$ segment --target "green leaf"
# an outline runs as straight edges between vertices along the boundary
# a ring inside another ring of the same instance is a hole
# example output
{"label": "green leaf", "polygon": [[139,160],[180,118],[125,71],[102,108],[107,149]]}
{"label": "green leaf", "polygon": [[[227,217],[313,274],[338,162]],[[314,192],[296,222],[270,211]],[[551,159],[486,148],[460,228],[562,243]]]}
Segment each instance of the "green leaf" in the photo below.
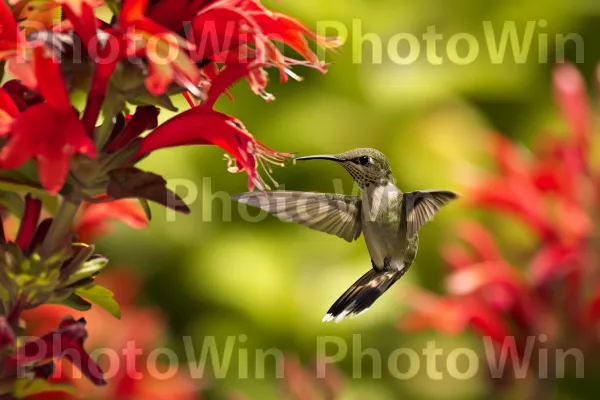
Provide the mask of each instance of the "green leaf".
{"label": "green leaf", "polygon": [[12,395],[18,398],[22,398],[46,392],[62,392],[73,395],[77,395],[77,389],[73,386],[66,384],[54,384],[44,379],[36,378],[32,380],[21,378],[15,381]]}
{"label": "green leaf", "polygon": [[64,305],[78,311],[87,311],[91,308],[91,304],[83,299],[74,293],[69,296],[65,298],[61,299],[52,299],[45,304],[51,304]]}
{"label": "green leaf", "polygon": [[121,315],[119,306],[114,298],[114,294],[108,289],[99,285],[91,285],[86,287],[75,289],[75,294],[76,294],[86,300],[103,308],[116,318],[120,319]]}
{"label": "green leaf", "polygon": [[10,191],[6,191],[0,190],[0,204],[6,208],[14,215],[21,218],[24,210],[24,202],[23,198],[14,192]]}
{"label": "green leaf", "polygon": [[103,269],[105,268],[108,263],[109,259],[102,257],[98,257],[90,260],[84,263],[81,268],[72,274],[68,279],[63,286],[68,286],[84,279],[92,277],[99,273]]}

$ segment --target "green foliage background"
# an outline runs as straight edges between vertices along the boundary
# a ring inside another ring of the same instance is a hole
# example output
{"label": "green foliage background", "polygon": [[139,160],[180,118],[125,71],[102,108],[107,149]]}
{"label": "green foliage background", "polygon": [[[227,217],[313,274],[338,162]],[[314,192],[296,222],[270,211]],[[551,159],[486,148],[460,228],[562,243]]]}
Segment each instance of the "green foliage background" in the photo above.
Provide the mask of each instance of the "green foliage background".
{"label": "green foliage background", "polygon": [[[596,43],[600,33],[600,6],[593,0],[490,1],[468,0],[366,0],[298,1],[264,1],[270,7],[286,11],[313,28],[324,21],[337,21],[348,27],[348,41],[339,52],[326,56],[332,64],[327,75],[301,68],[294,69],[305,81],[278,85],[277,71],[272,71],[269,89],[278,99],[270,105],[252,94],[244,82],[233,89],[235,103],[223,98],[217,108],[240,118],[260,141],[278,150],[308,154],[337,153],[356,147],[373,147],[387,153],[401,189],[445,188],[463,192],[477,168],[486,168],[492,163],[485,151],[485,138],[490,130],[500,131],[527,146],[550,132],[561,132],[565,127],[554,108],[550,75],[555,58],[554,35],[577,33],[584,39],[584,63],[577,64],[590,83],[600,50]],[[496,232],[509,257],[532,243],[525,227],[487,213],[473,213],[460,204],[450,206],[422,231],[420,251],[410,272],[364,316],[337,325],[319,322],[328,308],[352,282],[371,266],[363,240],[351,243],[268,217],[255,224],[240,218],[239,206],[226,198],[230,194],[246,191],[246,176],[228,174],[222,151],[215,147],[189,147],[159,151],[144,161],[144,168],[163,174],[174,186],[179,178],[193,182],[198,187],[198,199],[191,204],[192,215],[170,218],[162,208],[154,208],[154,220],[149,229],[137,232],[120,226],[118,233],[102,240],[100,249],[114,265],[127,264],[137,269],[145,281],[140,303],[160,305],[169,316],[170,339],[167,344],[186,360],[181,337],[190,335],[199,351],[206,336],[215,336],[222,347],[227,336],[246,335],[252,375],[253,350],[275,347],[311,363],[315,355],[317,336],[338,336],[352,346],[352,334],[362,334],[361,346],[377,348],[383,357],[383,378],[372,379],[372,362],[364,356],[363,379],[351,378],[360,362],[353,363],[352,352],[338,366],[345,377],[343,399],[467,399],[487,398],[485,381],[480,375],[467,381],[452,379],[447,372],[441,382],[428,378],[423,357],[419,376],[409,380],[397,380],[386,371],[387,356],[395,349],[406,346],[419,352],[430,339],[447,351],[463,345],[480,351],[482,342],[474,336],[443,337],[435,333],[408,334],[397,330],[408,285],[417,285],[438,291],[443,290],[444,265],[439,250],[443,243],[455,240],[452,233],[464,217],[476,215]],[[352,181],[339,166],[318,161],[275,169],[275,177],[287,190],[334,191],[335,179],[347,194],[353,190]],[[502,64],[491,64],[481,22],[489,20],[498,32],[507,21],[515,21],[521,41],[528,21],[546,20],[546,28],[537,26],[526,63],[516,63],[509,50]],[[431,25],[445,38],[438,44],[438,53],[446,59],[441,66],[428,63],[423,40],[419,60],[403,67],[390,61],[385,47],[394,33],[407,32],[420,38]],[[206,398],[222,398],[232,391],[244,392],[254,399],[279,399],[278,384],[267,368],[267,379],[238,379],[236,356],[226,379],[214,379]],[[472,64],[459,65],[449,62],[444,45],[456,33],[469,33],[478,38],[481,53]],[[372,63],[372,46],[353,39],[353,19],[361,22],[362,33],[375,32],[384,44],[382,64]],[[538,62],[538,33],[548,34],[548,63]],[[575,60],[575,46],[567,45],[567,59]],[[353,60],[362,49],[363,63]],[[437,364],[445,372],[444,355]]]}

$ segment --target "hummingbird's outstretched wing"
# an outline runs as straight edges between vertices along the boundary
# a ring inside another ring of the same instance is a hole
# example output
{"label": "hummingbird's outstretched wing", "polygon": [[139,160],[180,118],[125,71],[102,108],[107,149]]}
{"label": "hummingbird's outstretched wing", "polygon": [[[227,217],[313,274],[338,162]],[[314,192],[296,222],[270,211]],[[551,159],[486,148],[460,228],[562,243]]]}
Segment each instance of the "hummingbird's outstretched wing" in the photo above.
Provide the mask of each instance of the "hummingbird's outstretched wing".
{"label": "hummingbird's outstretched wing", "polygon": [[433,218],[435,213],[444,205],[457,198],[457,194],[450,191],[431,190],[427,191],[417,191],[404,194],[404,205],[406,214],[407,232],[407,237],[412,238],[421,229],[424,224]]}
{"label": "hummingbird's outstretched wing", "polygon": [[340,237],[349,242],[357,239],[361,232],[361,197],[330,194],[294,191],[268,191],[266,192],[251,192],[234,195],[232,199],[244,204],[260,208],[284,221],[299,223],[313,229]]}

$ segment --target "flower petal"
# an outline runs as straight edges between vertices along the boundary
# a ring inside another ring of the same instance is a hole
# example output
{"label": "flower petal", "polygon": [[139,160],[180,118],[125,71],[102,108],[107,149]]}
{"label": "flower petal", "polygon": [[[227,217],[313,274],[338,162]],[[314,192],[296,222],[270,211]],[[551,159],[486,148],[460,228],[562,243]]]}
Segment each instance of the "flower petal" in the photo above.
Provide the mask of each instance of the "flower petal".
{"label": "flower petal", "polygon": [[15,242],[24,253],[26,251],[35,233],[41,213],[42,204],[41,200],[33,198],[29,193],[25,198],[25,207],[23,215]]}
{"label": "flower petal", "polygon": [[[14,123],[12,134],[7,143],[0,152],[0,166],[5,169],[11,169],[18,168],[31,158],[36,158],[38,162],[38,173],[43,186],[51,193],[57,193],[64,183],[68,170],[70,156],[80,153],[94,159],[96,153],[93,141],[87,136],[84,128],[80,121],[71,109],[66,112],[58,112],[48,104],[44,103],[27,108]],[[40,129],[40,124],[44,124],[44,129]]]}
{"label": "flower petal", "polygon": [[117,200],[104,203],[92,204],[86,204],[79,219],[75,228],[78,234],[78,239],[86,243],[91,243],[99,236],[106,234],[112,227],[111,220],[115,220],[120,221],[135,229],[141,229],[146,228],[149,222],[143,209],[137,200],[123,199],[125,200]]}
{"label": "flower petal", "polygon": [[153,151],[163,148],[186,145],[203,145],[208,144],[217,145],[232,155],[236,162],[235,172],[245,171],[249,178],[249,187],[252,188],[256,185],[262,188],[266,187],[257,170],[259,164],[263,166],[266,173],[270,178],[270,167],[266,164],[273,164],[281,166],[283,161],[291,156],[291,154],[275,152],[254,139],[239,121],[231,117],[202,106],[199,106],[184,112],[164,123],[142,139],[141,145],[134,158],[138,159],[144,157]]}
{"label": "flower petal", "polygon": [[158,122],[158,116],[161,110],[153,106],[138,106],[134,114],[129,120],[122,131],[116,137],[106,148],[107,151],[115,151],[129,144],[133,140],[141,135],[145,130],[157,128]]}
{"label": "flower petal", "polygon": [[35,75],[37,79],[37,89],[44,98],[47,103],[58,110],[65,111],[71,110],[71,104],[60,67],[60,63],[55,60],[54,58],[43,45],[37,45],[33,50],[33,63]]}
{"label": "flower petal", "polygon": [[564,117],[570,125],[572,136],[582,149],[589,145],[591,131],[591,115],[585,82],[576,67],[570,64],[558,65],[554,72],[554,87],[556,100]]}
{"label": "flower petal", "polygon": [[66,317],[60,323],[58,329],[39,338],[26,342],[18,349],[16,359],[17,365],[22,365],[26,363],[33,363],[52,358],[65,358],[75,365],[92,382],[97,385],[102,385],[106,384],[102,371],[98,365],[90,357],[83,347],[84,342],[87,337],[87,333],[85,329],[85,320],[81,319],[77,321],[70,317]]}

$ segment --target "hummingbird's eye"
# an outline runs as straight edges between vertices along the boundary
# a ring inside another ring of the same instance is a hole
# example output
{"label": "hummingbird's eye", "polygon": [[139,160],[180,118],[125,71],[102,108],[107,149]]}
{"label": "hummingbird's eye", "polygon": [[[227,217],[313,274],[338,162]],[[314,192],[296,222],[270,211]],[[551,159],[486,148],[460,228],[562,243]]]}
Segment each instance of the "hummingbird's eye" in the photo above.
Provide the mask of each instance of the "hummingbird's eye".
{"label": "hummingbird's eye", "polygon": [[360,164],[362,165],[366,165],[370,163],[370,157],[366,156],[361,156],[359,159]]}

